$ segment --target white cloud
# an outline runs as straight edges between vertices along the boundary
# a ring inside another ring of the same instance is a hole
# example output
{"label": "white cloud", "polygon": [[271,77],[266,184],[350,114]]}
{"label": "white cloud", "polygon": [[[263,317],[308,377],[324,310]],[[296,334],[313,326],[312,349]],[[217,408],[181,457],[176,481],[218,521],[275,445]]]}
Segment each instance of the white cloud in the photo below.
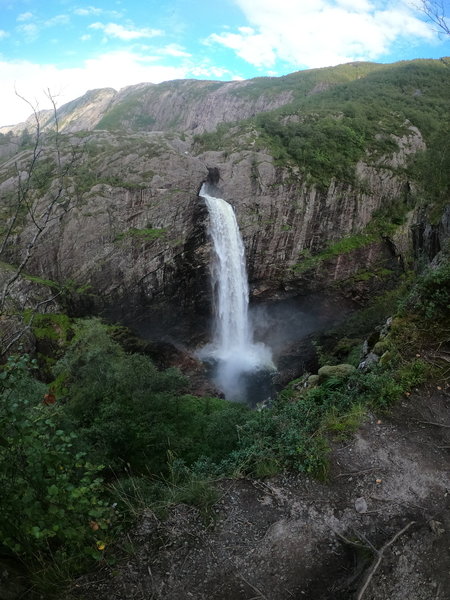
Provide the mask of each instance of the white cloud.
{"label": "white cloud", "polygon": [[73,14],[80,16],[91,16],[106,15],[110,18],[121,18],[124,14],[121,12],[116,10],[104,9],[93,6],[89,6],[83,7],[73,9]]}
{"label": "white cloud", "polygon": [[25,21],[31,19],[33,16],[34,15],[30,12],[25,12],[20,14],[19,14],[16,20],[19,22]]}
{"label": "white cloud", "polygon": [[61,14],[53,17],[49,19],[44,22],[44,25],[48,27],[61,25],[66,24],[70,21],[70,19],[69,15],[65,14]]}
{"label": "white cloud", "polygon": [[193,56],[187,52],[182,46],[178,44],[172,43],[158,49],[158,53],[162,55],[177,57],[188,57]]}
{"label": "white cloud", "polygon": [[376,60],[388,53],[393,43],[398,40],[419,41],[432,41],[435,37],[431,27],[418,18],[406,1],[396,0],[389,2],[382,0],[317,0],[313,2],[302,2],[298,0],[261,0],[257,3],[252,0],[235,0],[236,4],[241,8],[250,26],[239,28],[236,32],[227,31],[210,35],[206,42],[220,44],[234,50],[238,56],[254,66],[269,68],[274,66],[277,60],[285,61],[294,68],[327,66],[357,60]]}
{"label": "white cloud", "polygon": [[128,29],[119,24],[113,23],[104,24],[99,22],[89,24],[89,28],[103,31],[106,36],[113,37],[126,41],[128,41],[140,38],[148,38],[162,35],[163,31],[149,28],[140,28]]}
{"label": "white cloud", "polygon": [[0,29],[0,39],[4,38],[10,35],[9,34],[7,31],[3,30]]}
{"label": "white cloud", "polygon": [[27,41],[32,41],[37,38],[40,29],[38,25],[34,23],[28,23],[21,25],[17,26],[17,31],[25,36],[25,37]]}
{"label": "white cloud", "polygon": [[273,49],[276,47],[277,41],[270,32],[264,33],[256,33],[254,29],[246,27],[240,27],[237,34],[228,32],[218,35],[213,33],[207,40],[222,44],[236,51],[239,56],[251,64],[258,67],[271,66],[275,63],[276,57],[276,53]]}
{"label": "white cloud", "polygon": [[15,89],[24,97],[41,109],[49,108],[49,102],[45,95],[44,90],[50,89],[59,106],[82,95],[89,89],[112,87],[116,89],[142,82],[157,83],[173,79],[185,78],[190,75],[189,65],[167,66],[153,64],[159,57],[139,55],[128,51],[115,51],[85,61],[80,67],[62,69],[50,64],[41,65],[26,61],[0,61],[0,86],[2,93],[1,125],[9,125],[25,120],[30,114],[30,108],[14,94]]}
{"label": "white cloud", "polygon": [[100,8],[95,7],[91,6],[87,6],[89,7],[79,8],[74,8],[73,13],[79,16],[84,16],[97,15],[102,14],[103,10]]}
{"label": "white cloud", "polygon": [[231,74],[228,69],[220,67],[209,65],[199,65],[193,67],[190,72],[195,77],[207,77],[207,78],[211,77],[222,78]]}

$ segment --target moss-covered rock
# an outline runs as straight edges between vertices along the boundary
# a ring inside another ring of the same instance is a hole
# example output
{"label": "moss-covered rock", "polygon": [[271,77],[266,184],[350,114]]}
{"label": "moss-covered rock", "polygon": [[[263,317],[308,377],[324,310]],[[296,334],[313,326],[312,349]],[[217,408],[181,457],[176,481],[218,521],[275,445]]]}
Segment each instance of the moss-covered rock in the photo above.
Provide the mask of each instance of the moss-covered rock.
{"label": "moss-covered rock", "polygon": [[394,355],[393,354],[393,353],[388,350],[385,352],[384,352],[380,358],[379,363],[381,365],[385,365],[389,364],[392,360]]}
{"label": "moss-covered rock", "polygon": [[320,378],[319,375],[313,374],[314,375],[310,375],[307,380],[307,386],[310,387],[314,387],[318,385],[319,383]]}
{"label": "moss-covered rock", "polygon": [[353,365],[345,363],[337,365],[326,365],[320,368],[318,372],[319,381],[321,382],[332,377],[339,378],[343,378],[348,376],[357,370]]}
{"label": "moss-covered rock", "polygon": [[379,356],[381,356],[389,349],[389,345],[387,341],[385,340],[379,340],[374,346],[372,351]]}

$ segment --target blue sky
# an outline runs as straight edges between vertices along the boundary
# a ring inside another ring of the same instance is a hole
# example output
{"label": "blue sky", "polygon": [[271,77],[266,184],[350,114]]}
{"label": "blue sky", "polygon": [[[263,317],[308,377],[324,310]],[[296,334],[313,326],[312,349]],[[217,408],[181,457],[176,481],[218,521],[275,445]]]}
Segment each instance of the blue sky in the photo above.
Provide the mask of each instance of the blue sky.
{"label": "blue sky", "polygon": [[[421,0],[200,0],[93,0],[89,2],[69,0],[0,0],[0,126],[25,120],[31,109],[15,95],[14,89],[40,108],[50,107],[43,91],[49,88],[59,106],[90,89],[104,87],[119,88],[144,81],[156,83],[171,79],[187,78],[233,80],[265,75],[281,75],[301,69],[328,66],[356,60],[384,62],[415,58],[436,58],[450,55],[450,37],[438,34],[416,7]],[[442,0],[446,14],[450,17],[450,0]]]}

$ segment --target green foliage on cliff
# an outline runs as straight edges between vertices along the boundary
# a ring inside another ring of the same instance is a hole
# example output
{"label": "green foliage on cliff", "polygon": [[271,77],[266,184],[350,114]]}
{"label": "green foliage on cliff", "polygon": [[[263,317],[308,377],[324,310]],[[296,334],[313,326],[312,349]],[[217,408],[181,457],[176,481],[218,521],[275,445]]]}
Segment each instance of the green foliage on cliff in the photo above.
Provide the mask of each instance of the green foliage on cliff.
{"label": "green foliage on cliff", "polygon": [[432,223],[438,222],[441,218],[444,207],[449,202],[450,194],[450,116],[440,124],[441,126],[431,137],[428,148],[424,151],[417,154],[411,162],[408,171],[411,177],[419,183],[423,200],[422,203],[426,208],[426,212],[428,217]]}
{"label": "green foliage on cliff", "polygon": [[389,65],[371,72],[358,80],[338,85],[316,96],[299,99],[291,105],[258,117],[256,121],[262,135],[262,142],[267,144],[276,159],[283,162],[293,161],[319,185],[328,185],[332,177],[345,181],[354,181],[354,167],[359,158],[373,163],[384,155],[390,156],[397,148],[396,136],[408,135],[410,125],[417,127],[428,142],[435,147],[434,137],[448,118],[448,90],[450,86],[450,65],[442,61],[413,61]]}
{"label": "green foliage on cliff", "polygon": [[366,76],[373,71],[383,68],[383,65],[367,62],[356,62],[330,67],[300,71],[280,77],[262,77],[249,80],[247,85],[234,89],[232,93],[240,97],[249,97],[258,98],[262,96],[270,97],[283,92],[291,92],[293,99],[299,100],[306,96],[318,94],[334,86],[355,80]]}
{"label": "green foliage on cliff", "polygon": [[335,257],[346,254],[370,244],[376,240],[376,236],[372,234],[355,234],[355,235],[342,238],[336,242],[332,243],[319,253],[313,255],[307,250],[302,251],[300,255],[300,260],[293,268],[296,274],[300,274],[317,267],[323,262]]}
{"label": "green foliage on cliff", "polygon": [[448,322],[450,318],[450,263],[447,255],[447,260],[441,264],[426,271],[417,281],[414,285],[409,295],[403,303],[403,313],[407,313],[412,311],[419,314],[429,321],[436,321],[445,326]]}
{"label": "green foliage on cliff", "polygon": [[155,120],[153,116],[144,112],[140,95],[122,100],[122,102],[112,107],[103,117],[97,125],[98,129],[116,130],[117,129],[141,129],[145,130],[149,128],[154,124]]}
{"label": "green foliage on cliff", "polygon": [[[332,179],[359,185],[355,173],[355,165],[360,160],[386,168],[384,157],[390,157],[398,148],[398,138],[413,133],[412,127],[417,127],[430,149],[425,160],[429,165],[436,153],[442,157],[441,132],[448,122],[448,95],[450,87],[450,61],[443,59],[406,61],[387,65],[377,65],[369,63],[343,65],[338,67],[300,72],[278,79],[273,78],[253,80],[253,84],[239,90],[238,94],[251,95],[256,89],[260,94],[289,89],[292,93],[292,102],[276,110],[259,114],[253,119],[238,124],[231,130],[231,126],[197,137],[197,148],[222,150],[231,144],[234,148],[240,139],[242,149],[265,148],[280,165],[297,164],[308,181],[321,187],[327,187]],[[255,129],[256,137],[247,135],[249,125]],[[412,176],[419,181],[421,174],[415,171]],[[310,92],[320,83],[317,93]]]}
{"label": "green foliage on cliff", "polygon": [[121,233],[116,236],[116,240],[133,239],[144,241],[151,241],[155,240],[164,236],[167,230],[166,228],[133,228]]}

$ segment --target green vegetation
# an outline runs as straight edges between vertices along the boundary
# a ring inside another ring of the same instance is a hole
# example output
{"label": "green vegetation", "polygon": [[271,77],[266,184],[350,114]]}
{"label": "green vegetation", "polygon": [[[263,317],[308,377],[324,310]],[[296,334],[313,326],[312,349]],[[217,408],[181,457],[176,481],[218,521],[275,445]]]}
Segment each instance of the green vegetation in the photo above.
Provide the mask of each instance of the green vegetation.
{"label": "green vegetation", "polygon": [[321,263],[334,257],[349,253],[359,248],[363,247],[376,241],[376,237],[374,235],[366,234],[356,234],[352,236],[345,237],[330,245],[322,251],[314,255],[313,255],[307,250],[302,251],[300,255],[301,261],[294,266],[293,269],[295,273],[300,274],[314,268],[317,268]]}
{"label": "green vegetation", "polygon": [[[89,558],[100,558],[101,553],[97,545],[104,537],[108,538],[107,530],[111,522],[111,509],[104,499],[105,493],[99,473],[103,467],[91,463],[81,445],[76,432],[60,429],[61,407],[52,404],[45,386],[34,379],[30,373],[35,365],[25,357],[10,358],[0,373],[0,483],[2,490],[0,501],[1,518],[0,523],[0,532],[3,548],[21,557],[37,570],[51,569],[52,562],[70,571],[71,563],[78,568],[84,568]],[[94,530],[89,523],[94,521],[99,527]]]}
{"label": "green vegetation", "polygon": [[442,324],[446,324],[450,317],[450,263],[448,259],[438,266],[428,270],[416,282],[411,292],[402,305],[404,314],[413,311],[430,321],[436,320]]}
{"label": "green vegetation", "polygon": [[136,228],[132,228],[115,236],[117,240],[132,239],[144,241],[152,241],[158,239],[162,237],[166,234],[167,228],[144,228],[140,229]]}
{"label": "green vegetation", "polygon": [[[320,69],[296,73],[282,78],[257,79],[237,93],[245,95],[260,94],[271,94],[288,89],[294,94],[292,102],[276,110],[264,113],[237,126],[221,126],[217,131],[196,137],[198,150],[217,149],[223,150],[236,145],[237,129],[241,139],[241,149],[266,149],[280,165],[297,165],[309,183],[326,189],[333,178],[355,185],[360,185],[355,175],[355,165],[359,160],[393,169],[383,160],[398,149],[398,137],[411,134],[411,127],[418,128],[425,140],[429,149],[423,158],[423,165],[435,164],[431,172],[439,168],[436,154],[442,158],[444,154],[439,138],[448,148],[448,135],[442,134],[443,124],[448,131],[448,95],[446,91],[450,84],[450,66],[446,61],[417,60],[385,65],[362,63],[344,65],[330,69]],[[432,188],[438,187],[444,193],[443,170]],[[410,172],[415,180],[420,181],[420,175],[415,169]],[[247,136],[248,130],[253,130],[255,135]],[[448,152],[443,159],[448,161]]]}
{"label": "green vegetation", "polygon": [[417,154],[411,162],[408,172],[412,179],[418,180],[422,194],[422,204],[426,206],[427,215],[432,223],[436,223],[440,220],[444,208],[447,203],[450,196],[450,180],[448,176],[450,169],[450,118],[443,121],[439,130],[434,133],[426,150]]}
{"label": "green vegetation", "polygon": [[97,126],[98,129],[116,130],[117,129],[146,129],[151,128],[155,121],[154,117],[143,113],[142,106],[141,94],[131,97],[113,106],[100,121]]}
{"label": "green vegetation", "polygon": [[[365,321],[347,320],[346,335],[321,350],[323,363],[341,365],[320,369],[318,378],[305,376],[281,391],[271,407],[258,411],[216,398],[195,397],[188,393],[187,380],[175,369],[159,371],[145,355],[126,352],[114,339],[115,329],[94,318],[72,322],[64,315],[39,315],[32,326],[38,340],[56,343],[58,351],[46,368],[53,371],[53,380],[46,386],[37,379],[38,363],[24,356],[10,358],[0,371],[0,483],[2,487],[0,531],[4,550],[20,558],[30,570],[39,588],[51,594],[65,579],[86,568],[90,560],[112,557],[110,547],[121,531],[143,508],[150,507],[161,515],[176,502],[196,503],[205,516],[217,497],[212,482],[219,477],[247,474],[261,478],[288,468],[326,478],[330,437],[340,439],[355,430],[367,409],[387,410],[402,394],[426,379],[431,368],[414,354],[420,345],[438,343],[442,337],[441,324],[450,318],[450,270],[447,262],[423,274],[403,299],[388,336],[372,342],[384,358],[367,373],[356,369],[362,338],[371,330],[373,315],[367,312]],[[391,300],[391,310],[399,298]],[[376,314],[380,325],[382,311]]]}
{"label": "green vegetation", "polygon": [[373,71],[383,68],[383,65],[366,62],[356,62],[330,67],[300,71],[281,77],[262,77],[249,80],[247,84],[232,91],[236,95],[242,97],[259,98],[264,95],[270,98],[283,92],[291,92],[294,100],[300,100],[306,96],[324,91],[333,86],[353,81],[366,76]]}

